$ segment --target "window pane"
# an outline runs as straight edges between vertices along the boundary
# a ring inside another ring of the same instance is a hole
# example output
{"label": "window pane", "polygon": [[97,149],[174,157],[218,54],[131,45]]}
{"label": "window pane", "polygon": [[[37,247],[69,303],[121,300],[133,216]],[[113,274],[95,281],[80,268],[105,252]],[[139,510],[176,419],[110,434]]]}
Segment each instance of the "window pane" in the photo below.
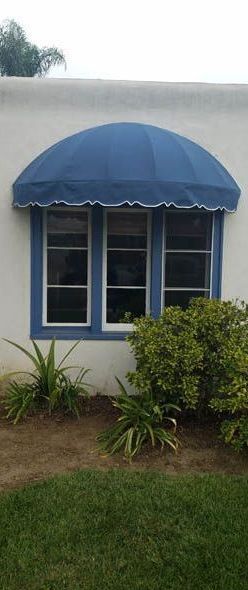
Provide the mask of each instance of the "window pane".
{"label": "window pane", "polygon": [[146,248],[147,242],[147,217],[146,213],[107,213],[107,229],[108,233],[107,246],[109,248]]}
{"label": "window pane", "polygon": [[164,294],[164,306],[173,306],[177,305],[183,308],[183,309],[187,308],[188,305],[191,299],[195,297],[205,297],[209,298],[209,292],[199,291],[165,291]]}
{"label": "window pane", "polygon": [[199,250],[211,250],[211,242],[212,214],[197,212],[167,212],[166,215],[165,231],[166,239],[166,249]]}
{"label": "window pane", "polygon": [[128,251],[108,251],[107,258],[107,281],[108,285],[129,286],[145,286],[146,282],[146,252]]}
{"label": "window pane", "polygon": [[165,258],[165,287],[186,287],[209,288],[210,274],[210,254],[188,253],[168,253],[167,251]]}
{"label": "window pane", "polygon": [[87,236],[88,228],[87,221],[88,217],[86,212],[74,211],[69,209],[68,211],[53,211],[51,210],[47,212],[47,245],[57,247],[55,246],[82,247],[87,247]]}
{"label": "window pane", "polygon": [[[133,318],[145,314],[146,308],[146,294],[147,238],[147,212],[134,212],[126,211],[111,212],[107,213],[107,247],[106,306],[106,322],[118,324],[119,322],[126,323],[130,323]],[[129,314],[129,319],[125,318],[125,314]]]}
{"label": "window pane", "polygon": [[127,312],[131,314],[133,319],[134,317],[138,317],[145,314],[145,304],[146,290],[144,289],[134,290],[136,289],[115,289],[107,288],[107,322],[112,323],[125,322],[124,316]]}
{"label": "window pane", "polygon": [[48,285],[87,285],[87,250],[72,250],[62,249],[56,250],[48,250],[47,255]]}
{"label": "window pane", "polygon": [[47,321],[50,323],[87,323],[87,288],[58,288],[48,287],[47,292]]}

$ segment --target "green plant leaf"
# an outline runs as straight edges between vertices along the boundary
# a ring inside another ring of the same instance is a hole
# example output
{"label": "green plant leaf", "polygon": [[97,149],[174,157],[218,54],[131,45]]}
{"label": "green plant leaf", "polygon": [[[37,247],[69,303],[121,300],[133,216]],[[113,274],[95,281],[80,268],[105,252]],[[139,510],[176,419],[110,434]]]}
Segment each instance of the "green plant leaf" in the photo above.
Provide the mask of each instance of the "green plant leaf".
{"label": "green plant leaf", "polygon": [[[133,397],[129,395],[118,378],[116,378],[119,385],[120,392],[119,396],[111,400],[114,407],[118,409],[121,413],[116,419],[115,424],[96,437],[99,443],[99,449],[110,454],[124,450],[124,456],[130,461],[141,449],[143,444],[149,440],[153,447],[158,442],[163,446],[167,444],[176,451],[178,443],[174,433],[163,427],[158,428],[158,424],[160,424],[163,417],[163,405],[160,406],[157,400],[154,400],[151,392],[147,391],[143,396]],[[166,419],[172,423],[175,430],[176,426],[175,419],[166,415]]]}
{"label": "green plant leaf", "polygon": [[45,357],[44,358],[37,344],[34,340],[31,340],[33,346],[35,350],[38,361],[43,371],[45,371],[46,368]]}
{"label": "green plant leaf", "polygon": [[151,441],[153,448],[155,445],[155,438],[153,430],[150,424],[146,422],[145,425],[150,435]]}
{"label": "green plant leaf", "polygon": [[76,347],[84,340],[79,340],[74,343],[65,355],[60,362],[57,368],[60,369],[60,368],[64,363],[65,361]]}
{"label": "green plant leaf", "polygon": [[30,353],[30,352],[20,345],[14,342],[4,338],[3,340],[15,347],[24,353],[32,362],[36,368],[38,371],[39,369],[39,363],[35,357],[35,356]]}
{"label": "green plant leaf", "polygon": [[6,380],[15,375],[23,374],[28,375],[32,377],[33,377],[33,374],[31,372],[23,371],[12,371],[10,372],[5,374],[1,376],[0,377],[0,382]]}

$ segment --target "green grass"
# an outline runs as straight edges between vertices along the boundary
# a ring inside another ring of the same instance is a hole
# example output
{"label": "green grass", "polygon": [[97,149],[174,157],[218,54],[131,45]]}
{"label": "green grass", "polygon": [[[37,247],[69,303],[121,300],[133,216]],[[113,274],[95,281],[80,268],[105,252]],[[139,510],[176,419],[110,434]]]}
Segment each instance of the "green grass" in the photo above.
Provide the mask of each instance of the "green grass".
{"label": "green grass", "polygon": [[0,590],[64,590],[139,590],[248,590],[248,479],[244,477],[204,476],[171,477],[156,473],[137,473],[117,470],[108,472],[81,471],[71,476],[58,477],[43,483],[0,495]]}

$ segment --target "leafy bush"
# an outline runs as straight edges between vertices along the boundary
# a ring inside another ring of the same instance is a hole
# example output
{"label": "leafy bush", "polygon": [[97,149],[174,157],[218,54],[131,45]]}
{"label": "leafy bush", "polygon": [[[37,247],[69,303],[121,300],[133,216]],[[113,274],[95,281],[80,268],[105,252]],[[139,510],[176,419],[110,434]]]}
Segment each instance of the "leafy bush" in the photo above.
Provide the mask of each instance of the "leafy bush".
{"label": "leafy bush", "polygon": [[232,358],[226,369],[226,380],[220,389],[218,396],[213,397],[210,401],[211,408],[220,415],[224,415],[226,417],[221,425],[221,435],[225,442],[230,444],[237,450],[242,450],[248,447],[248,359],[246,351],[242,350],[243,344],[240,348],[234,350]]}
{"label": "leafy bush", "polygon": [[135,319],[133,332],[127,338],[137,361],[136,371],[128,374],[129,381],[140,390],[152,391],[158,401],[171,402],[196,410],[198,415],[206,414],[213,410],[219,415],[223,415],[224,420],[221,431],[225,441],[241,448],[247,446],[248,380],[248,306],[243,302],[234,302],[197,298],[192,300],[188,308],[184,311],[178,307],[167,307],[156,321],[150,317]]}
{"label": "leafy bush", "polygon": [[77,368],[73,366],[63,366],[66,360],[79,343],[79,340],[71,347],[57,366],[55,362],[55,340],[52,341],[47,355],[43,355],[39,347],[36,342],[32,340],[32,344],[34,349],[35,354],[31,354],[28,350],[14,342],[5,339],[5,341],[22,351],[31,361],[35,369],[29,372],[17,371],[10,373],[3,377],[8,378],[15,374],[26,374],[31,378],[31,382],[19,382],[13,381],[7,386],[5,400],[4,404],[7,411],[7,417],[12,417],[15,423],[21,418],[25,416],[29,410],[35,407],[47,407],[50,413],[54,410],[59,409],[79,415],[79,398],[88,394],[83,378],[88,371],[87,369],[81,369],[78,375],[73,382],[67,374],[67,370]]}
{"label": "leafy bush", "polygon": [[187,313],[178,307],[166,307],[159,318],[144,317],[134,320],[134,330],[127,338],[135,357],[137,364],[135,372],[129,372],[127,376],[130,383],[139,391],[151,391],[158,400],[175,403],[188,408],[196,408],[199,395],[199,381],[201,372],[203,352],[201,344],[197,341],[196,329]]}
{"label": "leafy bush", "polygon": [[235,419],[224,420],[221,425],[221,433],[222,437],[226,443],[230,443],[235,449],[239,451],[244,450],[248,448],[248,415],[243,416]]}
{"label": "leafy bush", "polygon": [[202,350],[202,363],[200,371],[198,398],[198,407],[205,412],[208,406],[214,407],[213,399],[227,399],[226,411],[233,411],[232,403],[230,407],[230,394],[238,395],[237,402],[240,395],[247,395],[248,379],[248,306],[242,302],[236,302],[216,300],[209,300],[202,298],[192,300],[186,313]]}
{"label": "leafy bush", "polygon": [[[178,440],[175,435],[176,425],[176,419],[167,415],[168,411],[180,410],[178,407],[172,404],[165,404],[161,405],[156,402],[150,392],[146,392],[142,397],[131,397],[127,392],[122,383],[117,379],[121,393],[112,402],[114,407],[120,410],[121,414],[116,423],[97,437],[101,450],[110,454],[114,454],[124,448],[124,456],[130,461],[140,450],[143,445],[149,440],[154,447],[156,443],[160,443],[162,448],[166,445],[170,446],[175,451],[178,446]],[[169,430],[164,426],[164,422],[170,422],[174,428]]]}
{"label": "leafy bush", "polygon": [[198,340],[202,342],[203,356],[203,362],[201,378],[199,382],[199,405],[204,408],[208,406],[214,410],[222,421],[220,429],[223,440],[238,450],[242,450],[248,447],[248,306],[243,302],[226,302],[215,300],[209,301],[200,299],[191,302],[189,311],[192,315],[192,319],[197,326]]}
{"label": "leafy bush", "polygon": [[201,408],[205,410],[214,396],[227,396],[235,385],[239,391],[247,388],[247,375],[241,365],[247,366],[248,354],[248,313],[246,304],[196,298],[192,300],[188,309],[184,311],[178,307],[166,307],[159,318],[155,320],[149,317],[135,319],[134,324],[134,330],[127,338],[137,362],[136,371],[128,373],[128,380],[139,390],[151,389],[159,399],[181,404],[187,408]]}

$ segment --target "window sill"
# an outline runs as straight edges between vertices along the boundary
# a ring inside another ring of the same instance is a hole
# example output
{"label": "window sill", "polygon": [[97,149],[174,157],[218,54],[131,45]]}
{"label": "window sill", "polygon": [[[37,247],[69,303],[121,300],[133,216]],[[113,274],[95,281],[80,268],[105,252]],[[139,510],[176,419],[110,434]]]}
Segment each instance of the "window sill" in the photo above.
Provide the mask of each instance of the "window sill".
{"label": "window sill", "polygon": [[125,331],[126,332],[105,332],[101,331],[97,332],[89,328],[75,327],[77,328],[65,327],[43,327],[37,331],[31,331],[30,338],[37,340],[50,340],[54,338],[57,340],[99,340],[103,340],[124,341],[129,332]]}

